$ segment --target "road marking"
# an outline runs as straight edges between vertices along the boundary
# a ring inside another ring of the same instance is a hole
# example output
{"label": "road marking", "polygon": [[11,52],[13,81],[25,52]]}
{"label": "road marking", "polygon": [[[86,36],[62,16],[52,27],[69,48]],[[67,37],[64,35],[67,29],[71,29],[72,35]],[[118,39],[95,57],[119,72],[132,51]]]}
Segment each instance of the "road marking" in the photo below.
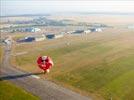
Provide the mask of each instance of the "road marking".
{"label": "road marking", "polygon": [[35,75],[31,75],[31,77],[38,79],[40,79],[40,77]]}

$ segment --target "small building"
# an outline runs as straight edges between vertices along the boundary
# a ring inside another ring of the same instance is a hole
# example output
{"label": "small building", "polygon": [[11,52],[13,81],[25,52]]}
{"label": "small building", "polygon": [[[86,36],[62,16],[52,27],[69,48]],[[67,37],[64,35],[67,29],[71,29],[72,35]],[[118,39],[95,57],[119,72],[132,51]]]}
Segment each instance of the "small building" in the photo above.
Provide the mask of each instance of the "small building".
{"label": "small building", "polygon": [[63,34],[57,34],[56,33],[55,38],[59,38],[63,37]]}
{"label": "small building", "polygon": [[40,35],[28,36],[24,38],[22,38],[16,41],[19,42],[29,42],[38,41],[42,41],[46,39],[45,35],[44,34]]}
{"label": "small building", "polygon": [[75,32],[76,31],[68,31],[67,34],[71,34]]}
{"label": "small building", "polygon": [[56,34],[47,34],[46,37],[48,39],[54,39],[55,35]]}
{"label": "small building", "polygon": [[96,30],[97,29],[93,28],[88,29],[92,32],[96,32]]}
{"label": "small building", "polygon": [[33,36],[35,37],[35,41],[42,41],[46,39],[45,35],[44,34],[42,35]]}
{"label": "small building", "polygon": [[100,28],[90,28],[89,30],[92,32],[102,32],[102,29]]}
{"label": "small building", "polygon": [[4,44],[5,43],[9,45],[12,44],[12,38],[13,37],[9,36],[4,40]]}
{"label": "small building", "polygon": [[11,40],[7,39],[3,41],[5,42],[5,43],[9,45],[11,44]]}
{"label": "small building", "polygon": [[96,32],[102,32],[102,29],[100,28],[96,28]]}
{"label": "small building", "polygon": [[91,33],[91,30],[84,30],[85,35],[86,34]]}
{"label": "small building", "polygon": [[25,37],[24,41],[27,42],[31,42],[35,41],[35,37]]}
{"label": "small building", "polygon": [[27,37],[17,40],[17,42],[31,42],[35,41],[35,37],[29,37],[31,36]]}
{"label": "small building", "polygon": [[75,34],[81,34],[85,31],[83,30],[76,30],[72,33]]}
{"label": "small building", "polygon": [[41,29],[32,27],[33,28],[26,28],[25,31],[28,32],[37,32],[41,31]]}
{"label": "small building", "polygon": [[63,37],[63,34],[47,34],[46,37],[48,39],[60,38]]}

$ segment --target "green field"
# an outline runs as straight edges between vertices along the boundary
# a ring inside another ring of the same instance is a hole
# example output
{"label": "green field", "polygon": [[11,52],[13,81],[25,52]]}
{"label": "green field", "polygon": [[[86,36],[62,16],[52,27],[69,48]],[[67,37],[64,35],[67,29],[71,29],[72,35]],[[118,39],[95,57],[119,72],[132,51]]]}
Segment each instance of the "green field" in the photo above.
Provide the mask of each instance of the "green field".
{"label": "green field", "polygon": [[0,100],[39,100],[39,98],[35,96],[34,96],[31,94],[16,86],[11,83],[10,83],[6,81],[1,81],[0,84]]}
{"label": "green field", "polygon": [[[22,44],[14,46],[14,50],[12,51],[14,54],[19,52],[23,52],[25,51],[29,53],[27,54],[21,55],[13,57],[12,58],[12,64],[13,64],[24,70],[34,72],[38,71],[38,69],[36,65],[36,60],[39,55],[50,55],[54,61],[54,65],[55,65],[52,69],[49,75],[46,76],[47,78],[60,84],[66,87],[68,87],[72,89],[81,93],[90,95],[91,96],[99,98],[97,99],[99,100],[104,98],[106,100],[111,100],[109,99],[118,100],[134,100],[134,94],[133,96],[134,90],[134,36],[133,32],[129,31],[128,32],[116,31],[110,32],[108,31],[104,33],[96,33],[87,35],[73,36],[68,36],[61,39],[51,40],[43,42],[40,42],[32,44]],[[118,33],[116,32],[120,32],[120,34]]]}

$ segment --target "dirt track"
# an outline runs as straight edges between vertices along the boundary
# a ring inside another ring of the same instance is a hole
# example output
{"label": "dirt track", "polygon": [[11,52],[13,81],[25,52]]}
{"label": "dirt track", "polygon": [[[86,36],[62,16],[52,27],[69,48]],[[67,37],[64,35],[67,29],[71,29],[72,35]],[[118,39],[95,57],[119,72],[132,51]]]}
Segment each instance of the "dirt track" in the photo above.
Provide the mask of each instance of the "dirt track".
{"label": "dirt track", "polygon": [[92,100],[91,98],[83,96],[68,89],[62,87],[50,81],[41,79],[37,77],[36,76],[36,75],[41,74],[43,73],[29,73],[23,72],[19,70],[16,69],[9,64],[10,52],[10,48],[7,48],[10,46],[6,46],[4,56],[3,63],[1,68],[1,72],[2,72],[0,75],[0,81],[4,80],[8,80],[21,87],[35,95],[41,98],[41,100]]}

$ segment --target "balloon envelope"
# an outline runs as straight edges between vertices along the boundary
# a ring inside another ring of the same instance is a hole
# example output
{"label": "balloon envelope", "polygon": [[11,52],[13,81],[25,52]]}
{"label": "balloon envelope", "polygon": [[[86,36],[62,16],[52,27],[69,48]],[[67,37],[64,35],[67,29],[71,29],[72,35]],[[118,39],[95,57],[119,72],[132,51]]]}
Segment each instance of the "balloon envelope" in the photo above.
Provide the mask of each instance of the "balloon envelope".
{"label": "balloon envelope", "polygon": [[45,70],[49,69],[54,65],[52,59],[51,58],[47,56],[46,59],[42,59],[43,56],[39,56],[41,57],[38,57],[37,62],[39,68]]}

